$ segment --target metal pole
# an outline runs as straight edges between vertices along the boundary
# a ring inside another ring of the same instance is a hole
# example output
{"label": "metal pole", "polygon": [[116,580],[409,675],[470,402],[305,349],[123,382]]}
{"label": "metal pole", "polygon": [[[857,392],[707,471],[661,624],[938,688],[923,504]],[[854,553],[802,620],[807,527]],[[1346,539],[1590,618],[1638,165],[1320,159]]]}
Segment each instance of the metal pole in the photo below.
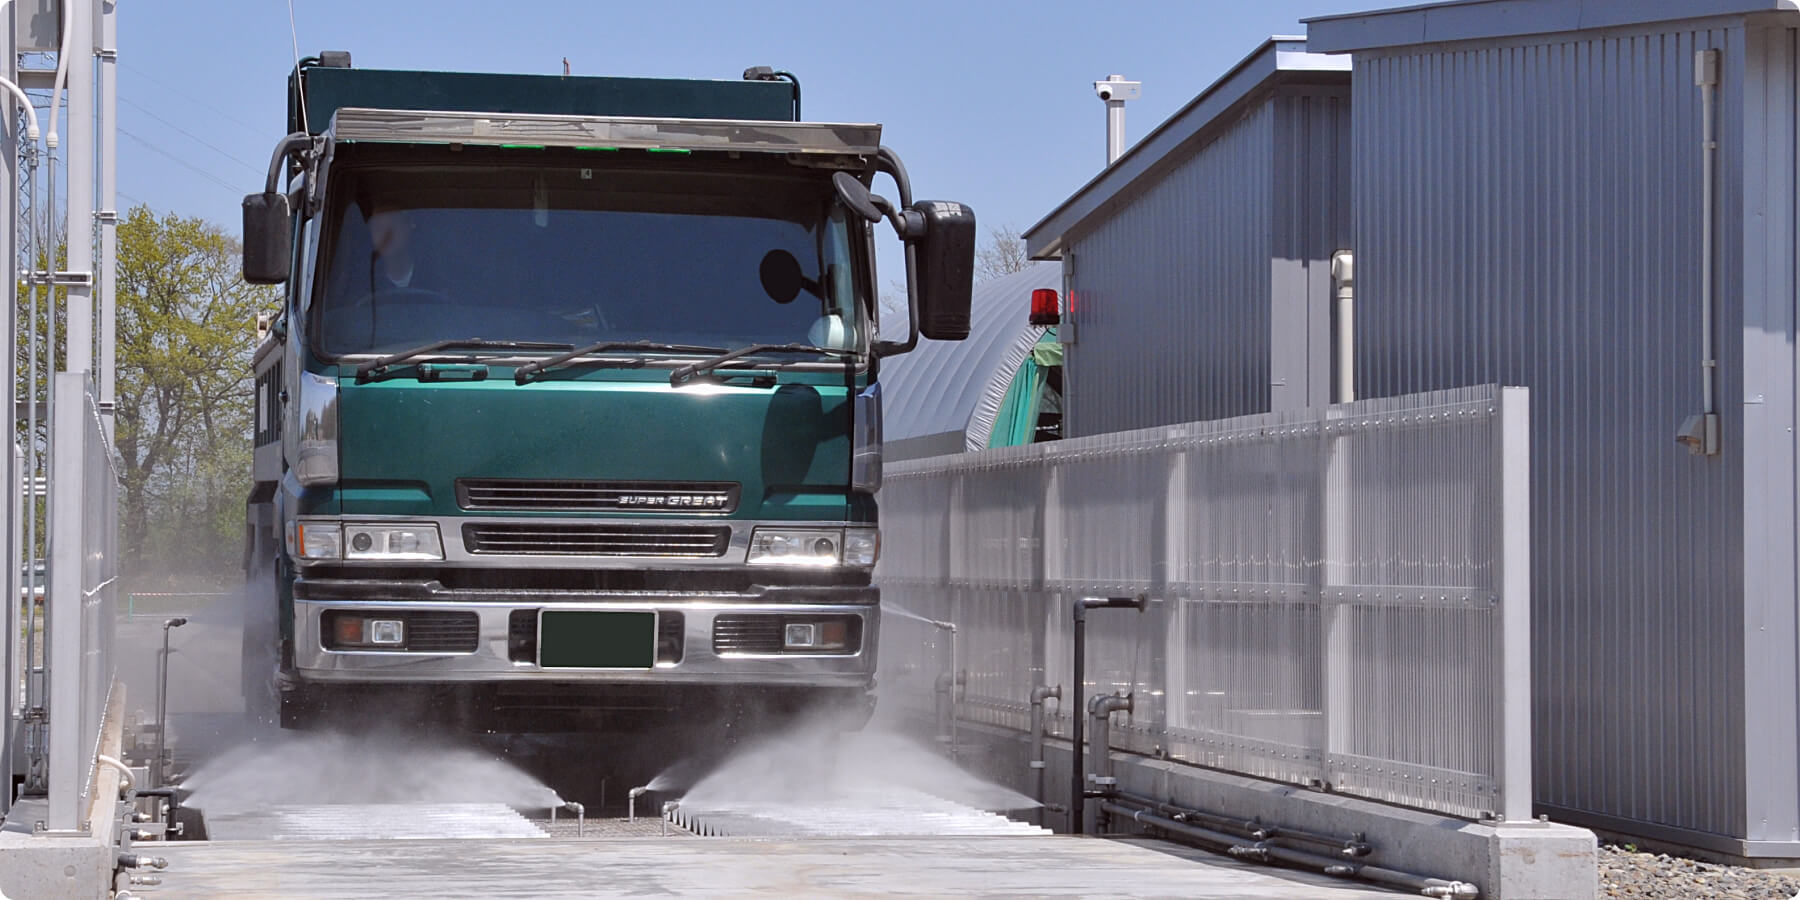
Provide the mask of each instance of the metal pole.
{"label": "metal pole", "polygon": [[1093,82],[1096,95],[1104,102],[1106,109],[1107,166],[1112,165],[1124,152],[1125,102],[1139,98],[1141,91],[1141,82],[1127,81],[1122,75],[1114,74],[1101,81]]}
{"label": "metal pole", "polygon": [[1086,782],[1084,744],[1086,618],[1088,609],[1115,608],[1132,608],[1141,612],[1146,607],[1147,599],[1143,594],[1134,597],[1078,598],[1073,605],[1073,704],[1070,708],[1073,725],[1073,735],[1071,778],[1070,831],[1077,834],[1084,833],[1083,820],[1085,816]]}
{"label": "metal pole", "polygon": [[83,581],[81,516],[84,454],[81,430],[84,426],[85,373],[65,372],[56,374],[51,393],[54,427],[68,430],[57,441],[67,452],[51,455],[51,506],[55,514],[50,527],[50,585],[46,604],[47,672],[49,680],[49,829],[57,831],[73,831],[81,827],[79,801],[91,761],[91,748],[81,748],[83,651],[82,638]]}
{"label": "metal pole", "polygon": [[68,108],[66,213],[68,286],[67,291],[68,322],[66,372],[82,372],[94,369],[94,268],[95,118],[93,5],[90,1],[64,4],[72,32],[68,65]]}
{"label": "metal pole", "polygon": [[1073,618],[1073,675],[1072,754],[1070,800],[1068,811],[1069,832],[1082,834],[1085,816],[1084,704],[1085,684],[1085,639],[1087,606],[1085,599],[1078,599],[1074,605]]}
{"label": "metal pole", "polygon": [[[4,725],[0,733],[0,776],[6,777],[8,788],[0,791],[0,816],[9,811],[12,799],[10,787],[17,716],[19,663],[18,644],[20,632],[20,564],[21,555],[19,519],[22,460],[18,449],[17,412],[14,400],[18,395],[17,313],[18,305],[16,288],[9,297],[5,316],[0,318],[0,344],[4,345],[9,391],[3,414],[7,440],[5,469],[7,506],[14,518],[5,530],[5,578],[5,625],[8,637],[3,656],[7,681],[0,711]],[[0,220],[7,224],[0,232],[0,256],[5,259],[6,284],[16,285],[16,244],[17,218],[13,211],[18,194],[20,113],[10,92],[0,102],[0,115],[4,116],[6,131],[0,150],[4,172],[4,193],[0,195]],[[0,13],[6,20],[0,26],[10,47],[17,47],[13,32],[15,20],[10,2],[0,4]],[[15,84],[17,53],[7,53],[0,74]]]}
{"label": "metal pole", "polygon": [[100,305],[100,353],[98,364],[99,402],[109,443],[115,435],[116,367],[117,207],[117,41],[116,0],[102,0],[100,7],[102,17],[97,49],[100,61],[100,192],[99,196],[100,252],[98,274]]}
{"label": "metal pole", "polygon": [[163,623],[163,644],[159,657],[159,669],[156,699],[156,709],[157,731],[155,753],[150,770],[150,787],[162,787],[164,778],[167,720],[167,687],[170,647],[170,633],[173,628],[180,627],[187,623],[186,617],[172,617]]}

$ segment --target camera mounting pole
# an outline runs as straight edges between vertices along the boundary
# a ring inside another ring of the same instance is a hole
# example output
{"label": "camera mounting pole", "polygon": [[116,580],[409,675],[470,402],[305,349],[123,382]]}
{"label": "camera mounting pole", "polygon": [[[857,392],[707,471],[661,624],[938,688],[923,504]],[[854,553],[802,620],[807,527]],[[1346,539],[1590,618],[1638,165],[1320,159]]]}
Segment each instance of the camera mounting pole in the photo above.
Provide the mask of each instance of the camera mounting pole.
{"label": "camera mounting pole", "polygon": [[1108,167],[1123,154],[1125,146],[1124,134],[1125,114],[1124,105],[1126,101],[1137,99],[1141,96],[1141,82],[1127,81],[1123,75],[1111,74],[1106,80],[1093,82],[1096,95],[1104,102],[1106,110],[1107,163]]}

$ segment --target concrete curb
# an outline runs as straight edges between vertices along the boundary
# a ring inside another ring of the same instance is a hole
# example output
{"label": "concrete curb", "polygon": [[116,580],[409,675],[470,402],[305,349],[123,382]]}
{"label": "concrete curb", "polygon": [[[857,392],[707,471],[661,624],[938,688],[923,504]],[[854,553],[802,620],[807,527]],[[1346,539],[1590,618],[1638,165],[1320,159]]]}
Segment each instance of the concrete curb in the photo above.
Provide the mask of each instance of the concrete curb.
{"label": "concrete curb", "polygon": [[[1597,841],[1587,829],[1547,822],[1486,824],[1169,761],[1116,752],[1112,758],[1121,789],[1216,813],[1331,834],[1363,833],[1376,850],[1366,861],[1390,868],[1473,883],[1487,900],[1594,900],[1598,895]],[[1031,796],[1034,791],[1036,770],[1029,769],[1029,740],[1015,731],[959,721],[959,739],[964,746],[977,745],[984,775]],[[1070,753],[1068,741],[1051,739],[1046,743],[1047,804],[1068,804]],[[1061,815],[1050,815],[1049,824],[1066,823]]]}

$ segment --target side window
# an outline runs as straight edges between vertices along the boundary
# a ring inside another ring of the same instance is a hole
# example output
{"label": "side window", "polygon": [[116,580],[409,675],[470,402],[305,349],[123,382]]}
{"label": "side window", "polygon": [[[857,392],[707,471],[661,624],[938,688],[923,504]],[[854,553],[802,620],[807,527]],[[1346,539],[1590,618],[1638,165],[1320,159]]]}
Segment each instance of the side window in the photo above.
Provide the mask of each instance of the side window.
{"label": "side window", "polygon": [[298,294],[297,305],[299,314],[296,318],[303,318],[309,312],[312,301],[314,280],[312,263],[320,219],[316,216],[303,222],[297,232],[299,238],[296,242],[296,258],[293,270],[295,277],[290,280]]}

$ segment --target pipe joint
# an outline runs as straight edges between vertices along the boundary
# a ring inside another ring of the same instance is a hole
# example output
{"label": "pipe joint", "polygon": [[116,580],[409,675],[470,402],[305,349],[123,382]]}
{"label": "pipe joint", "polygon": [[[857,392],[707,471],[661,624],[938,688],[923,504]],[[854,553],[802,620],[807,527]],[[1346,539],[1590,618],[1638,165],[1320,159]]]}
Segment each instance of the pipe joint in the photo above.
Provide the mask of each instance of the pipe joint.
{"label": "pipe joint", "polygon": [[1088,708],[1089,715],[1097,719],[1107,718],[1114,712],[1132,712],[1134,707],[1133,695],[1129,694],[1096,695],[1089,701]]}
{"label": "pipe joint", "polygon": [[1233,846],[1227,849],[1227,854],[1235,858],[1245,859],[1257,862],[1266,863],[1271,862],[1271,857],[1268,848],[1260,842],[1255,844]]}
{"label": "pipe joint", "polygon": [[1040,685],[1033,688],[1030,697],[1030,703],[1034,706],[1042,706],[1048,699],[1062,700],[1062,690],[1060,685],[1052,686]]}

